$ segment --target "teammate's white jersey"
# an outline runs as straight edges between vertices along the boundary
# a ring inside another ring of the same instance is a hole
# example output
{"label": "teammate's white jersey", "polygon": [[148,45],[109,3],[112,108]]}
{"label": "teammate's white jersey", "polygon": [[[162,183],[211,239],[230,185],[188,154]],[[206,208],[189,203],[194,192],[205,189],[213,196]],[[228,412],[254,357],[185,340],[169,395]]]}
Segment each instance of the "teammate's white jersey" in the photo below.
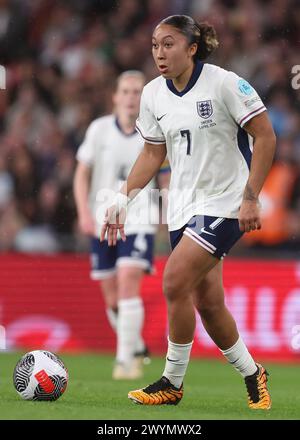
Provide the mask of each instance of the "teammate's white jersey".
{"label": "teammate's white jersey", "polygon": [[168,157],[171,168],[171,177],[168,208],[168,218],[169,230],[176,230],[188,222],[193,215],[205,215],[230,218],[237,218],[242,199],[243,192],[248,178],[252,152],[253,140],[242,127],[246,122],[266,109],[257,93],[246,81],[235,74],[213,65],[197,62],[191,78],[184,91],[178,93],[171,80],[166,80],[161,76],[153,80],[145,86],[142,94],[139,117],[137,121],[137,127],[144,139],[151,144],[166,143]]}
{"label": "teammate's white jersey", "polygon": [[[128,135],[123,133],[114,115],[108,115],[97,119],[92,122],[87,130],[85,138],[78,150],[77,155],[77,160],[92,168],[92,173],[89,197],[89,204],[94,218],[96,222],[97,228],[94,235],[99,236],[101,225],[104,219],[105,211],[110,205],[112,201],[112,191],[118,191],[126,179],[131,169],[143,147],[144,142],[140,134],[136,131]],[[125,228],[125,234],[151,233],[155,233],[157,224],[150,224],[151,219],[158,219],[157,206],[153,203],[149,204],[149,190],[154,187],[154,181],[152,181],[146,187],[131,203],[128,210]],[[151,204],[151,218],[149,218],[149,207]]]}

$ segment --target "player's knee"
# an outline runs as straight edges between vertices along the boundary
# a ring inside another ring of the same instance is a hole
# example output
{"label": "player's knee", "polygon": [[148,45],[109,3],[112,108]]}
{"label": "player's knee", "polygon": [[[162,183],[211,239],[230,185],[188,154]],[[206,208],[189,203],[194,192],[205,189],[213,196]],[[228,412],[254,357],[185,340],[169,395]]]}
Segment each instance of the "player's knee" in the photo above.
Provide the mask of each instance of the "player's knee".
{"label": "player's knee", "polygon": [[136,273],[128,271],[128,273],[118,279],[119,283],[118,284],[118,296],[119,298],[123,298],[138,297],[140,294],[140,284],[142,276],[143,275],[138,272]]}
{"label": "player's knee", "polygon": [[118,302],[116,297],[107,296],[105,297],[104,297],[106,308],[112,309],[113,310],[117,310],[118,306]]}
{"label": "player's knee", "polygon": [[182,285],[182,280],[181,282],[179,275],[178,277],[178,272],[172,271],[168,271],[164,274],[163,281],[163,291],[165,296],[168,301],[173,301],[177,299],[182,297],[185,293],[185,292]]}
{"label": "player's knee", "polygon": [[208,299],[202,300],[198,300],[196,304],[195,303],[197,309],[203,319],[207,320],[212,319],[216,319],[216,317],[220,316],[224,307],[224,302],[222,301],[216,301],[209,298]]}
{"label": "player's knee", "polygon": [[100,282],[100,288],[102,291],[102,293],[106,308],[115,309],[117,308],[117,293],[115,290],[108,288],[106,284],[102,282],[101,284]]}

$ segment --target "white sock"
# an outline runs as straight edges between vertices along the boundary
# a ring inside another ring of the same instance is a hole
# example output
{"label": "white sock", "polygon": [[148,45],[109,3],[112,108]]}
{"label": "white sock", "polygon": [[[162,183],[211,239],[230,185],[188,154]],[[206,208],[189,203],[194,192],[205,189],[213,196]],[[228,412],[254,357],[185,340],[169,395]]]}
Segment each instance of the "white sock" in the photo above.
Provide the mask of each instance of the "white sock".
{"label": "white sock", "polygon": [[[118,311],[111,308],[107,308],[106,311],[107,317],[111,327],[116,333],[117,331]],[[135,347],[135,352],[139,353],[143,353],[144,352],[146,348],[144,340],[140,334],[137,341],[136,349]]]}
{"label": "white sock", "polygon": [[135,298],[123,299],[118,302],[118,313],[117,336],[117,353],[116,357],[117,361],[126,364],[130,363],[135,353],[138,341],[139,341],[143,325],[144,317],[144,309],[142,299],[138,297],[133,297]]}
{"label": "white sock", "polygon": [[182,385],[183,381],[189,361],[190,355],[191,350],[193,342],[186,344],[179,344],[171,342],[168,337],[168,350],[167,352],[165,369],[163,374],[174,386],[178,388]]}
{"label": "white sock", "polygon": [[230,348],[226,350],[220,350],[226,358],[243,377],[249,376],[254,374],[257,370],[257,366],[254,361],[248,350],[241,337],[240,336],[236,343]]}
{"label": "white sock", "polygon": [[117,328],[118,313],[119,312],[111,308],[106,308],[106,312],[108,320],[112,329],[116,332]]}
{"label": "white sock", "polygon": [[141,333],[138,338],[135,350],[136,353],[142,353],[144,352],[146,348],[144,340],[141,335]]}

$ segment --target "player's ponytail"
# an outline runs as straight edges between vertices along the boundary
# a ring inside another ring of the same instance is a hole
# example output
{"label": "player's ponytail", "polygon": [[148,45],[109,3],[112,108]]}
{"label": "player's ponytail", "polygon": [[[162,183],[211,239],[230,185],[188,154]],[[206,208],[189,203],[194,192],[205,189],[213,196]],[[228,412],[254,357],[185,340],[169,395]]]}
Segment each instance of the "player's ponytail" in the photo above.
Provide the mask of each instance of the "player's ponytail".
{"label": "player's ponytail", "polygon": [[219,45],[216,32],[213,26],[207,23],[197,23],[192,17],[185,15],[172,15],[163,20],[158,24],[166,24],[174,27],[182,33],[187,39],[189,44],[197,43],[198,46],[196,54],[194,56],[194,60],[205,60]]}
{"label": "player's ponytail", "polygon": [[216,32],[213,26],[205,22],[203,23],[199,23],[195,22],[195,26],[199,31],[200,34],[197,42],[198,46],[197,51],[194,57],[196,59],[204,60],[217,48],[219,44]]}

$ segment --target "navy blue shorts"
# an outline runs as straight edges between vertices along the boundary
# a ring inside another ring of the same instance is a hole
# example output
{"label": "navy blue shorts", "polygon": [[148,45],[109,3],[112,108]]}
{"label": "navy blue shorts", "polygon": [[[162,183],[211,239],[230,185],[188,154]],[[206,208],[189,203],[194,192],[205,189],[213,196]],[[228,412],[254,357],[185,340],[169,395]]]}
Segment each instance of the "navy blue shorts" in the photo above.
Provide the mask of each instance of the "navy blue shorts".
{"label": "navy blue shorts", "polygon": [[127,235],[125,243],[120,238],[117,242],[116,246],[108,246],[107,241],[101,242],[96,238],[92,238],[91,245],[91,253],[90,257],[91,261],[91,278],[95,280],[99,280],[111,277],[116,273],[117,267],[124,266],[141,267],[145,272],[149,273],[152,272],[153,255],[154,245],[154,235],[141,233],[135,234]]}
{"label": "navy blue shorts", "polygon": [[228,252],[244,233],[239,230],[239,224],[237,219],[233,219],[208,216],[198,215],[192,217],[188,223],[180,229],[175,231],[170,231],[170,239],[172,250],[175,248],[184,234],[189,237],[194,241],[219,259],[223,259],[228,253]]}

